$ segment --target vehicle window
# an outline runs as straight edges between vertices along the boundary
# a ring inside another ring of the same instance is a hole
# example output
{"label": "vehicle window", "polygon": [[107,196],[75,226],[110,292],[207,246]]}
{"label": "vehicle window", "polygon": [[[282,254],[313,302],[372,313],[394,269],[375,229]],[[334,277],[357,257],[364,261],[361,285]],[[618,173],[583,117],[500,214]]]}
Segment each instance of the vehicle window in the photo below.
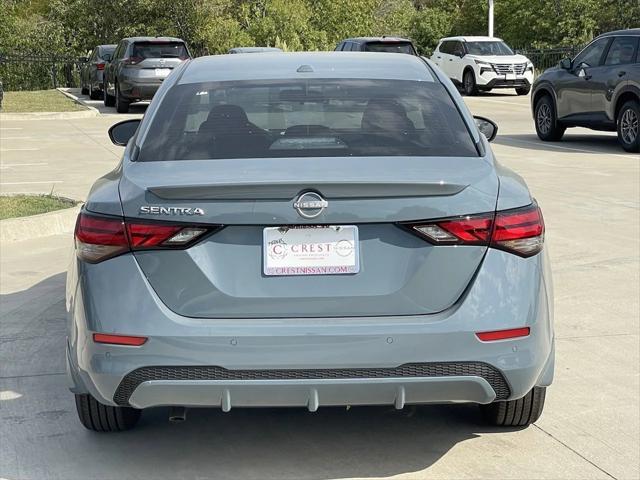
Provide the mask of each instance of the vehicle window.
{"label": "vehicle window", "polygon": [[440,48],[440,52],[443,53],[447,54],[451,54],[453,50],[452,46],[453,42],[451,41],[446,41],[444,42],[443,42]]}
{"label": "vehicle window", "polygon": [[508,45],[501,41],[471,41],[466,43],[467,51],[469,54],[483,56],[497,55],[499,56],[514,55],[514,53]]}
{"label": "vehicle window", "polygon": [[353,51],[360,51],[360,44],[355,42],[351,42],[350,46],[350,50]]}
{"label": "vehicle window", "polygon": [[99,51],[99,55],[102,59],[106,54],[113,54],[114,50],[115,52],[115,47],[101,47]]}
{"label": "vehicle window", "polygon": [[121,42],[118,46],[114,55],[115,60],[116,59],[120,59],[122,58],[124,54],[126,42]]}
{"label": "vehicle window", "polygon": [[143,59],[150,58],[177,58],[184,59],[188,58],[188,53],[185,44],[181,42],[136,42],[133,46],[131,54],[131,57]]}
{"label": "vehicle window", "polygon": [[342,43],[338,44],[335,50],[338,51],[340,51],[344,50],[345,44],[344,42],[340,42]]}
{"label": "vehicle window", "polygon": [[636,51],[638,47],[638,37],[623,36],[621,37],[616,37],[611,44],[605,60],[605,65],[617,65],[634,63],[634,59],[636,55]]}
{"label": "vehicle window", "polygon": [[454,41],[452,45],[452,50],[451,54],[459,56],[463,54],[464,52],[464,48],[461,41]]}
{"label": "vehicle window", "polygon": [[405,42],[369,42],[365,44],[365,51],[372,52],[404,53],[414,55],[415,52],[411,43]]}
{"label": "vehicle window", "polygon": [[352,79],[297,79],[293,80],[238,81],[176,85],[167,92],[150,125],[138,157],[138,161],[157,161],[232,158],[384,156],[478,156],[473,141],[458,110],[442,85],[435,82],[392,80]]}
{"label": "vehicle window", "polygon": [[95,61],[97,58],[97,54],[98,50],[96,47],[91,53],[91,55],[89,57],[89,61]]}
{"label": "vehicle window", "polygon": [[582,64],[585,64],[590,67],[598,66],[601,62],[602,55],[610,39],[608,38],[603,38],[593,42],[577,55],[573,62],[576,69]]}

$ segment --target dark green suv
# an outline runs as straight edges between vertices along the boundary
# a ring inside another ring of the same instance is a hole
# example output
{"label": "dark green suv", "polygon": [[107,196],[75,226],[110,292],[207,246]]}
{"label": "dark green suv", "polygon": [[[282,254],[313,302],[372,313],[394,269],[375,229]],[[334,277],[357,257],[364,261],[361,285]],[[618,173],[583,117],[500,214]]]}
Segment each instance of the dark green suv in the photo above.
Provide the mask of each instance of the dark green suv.
{"label": "dark green suv", "polygon": [[640,118],[640,28],[626,30],[610,32],[599,36],[584,48],[575,58],[562,60],[557,67],[546,70],[534,83],[531,98],[536,131],[540,139],[547,141],[559,141],[568,127],[584,127],[604,131],[617,131],[619,142],[627,152],[640,152],[639,122]]}

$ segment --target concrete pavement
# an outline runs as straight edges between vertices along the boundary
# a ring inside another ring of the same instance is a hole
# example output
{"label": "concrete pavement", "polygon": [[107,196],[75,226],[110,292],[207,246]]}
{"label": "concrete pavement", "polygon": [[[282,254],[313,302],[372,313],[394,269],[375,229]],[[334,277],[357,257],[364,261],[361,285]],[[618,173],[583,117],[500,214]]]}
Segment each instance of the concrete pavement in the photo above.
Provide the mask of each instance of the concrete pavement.
{"label": "concrete pavement", "polygon": [[[233,410],[227,415],[217,410],[191,410],[185,424],[167,424],[165,408],[145,412],[137,430],[111,436],[84,431],[77,419],[72,395],[66,390],[64,374],[64,279],[70,236],[57,236],[0,246],[0,479],[166,479],[184,478],[295,479],[373,478],[626,479],[639,478],[640,393],[640,156],[624,153],[615,142],[615,136],[580,129],[569,130],[565,142],[542,145],[534,134],[526,97],[492,94],[466,100],[473,112],[496,120],[501,128],[493,147],[498,159],[524,176],[544,211],[547,228],[547,247],[552,257],[556,297],[556,381],[548,391],[545,413],[535,425],[525,430],[503,430],[483,426],[475,406],[427,406],[396,411],[391,408],[320,409],[315,415],[301,409]],[[112,115],[59,125],[45,121],[23,123],[25,132],[10,134],[34,136],[45,148],[47,168],[2,170],[2,192],[42,187],[15,185],[16,180],[59,179],[56,191],[82,200],[94,178],[114,167],[122,150],[107,144],[106,126],[127,116]],[[12,162],[36,162],[39,152],[12,152]],[[2,148],[18,145],[1,140]]]}

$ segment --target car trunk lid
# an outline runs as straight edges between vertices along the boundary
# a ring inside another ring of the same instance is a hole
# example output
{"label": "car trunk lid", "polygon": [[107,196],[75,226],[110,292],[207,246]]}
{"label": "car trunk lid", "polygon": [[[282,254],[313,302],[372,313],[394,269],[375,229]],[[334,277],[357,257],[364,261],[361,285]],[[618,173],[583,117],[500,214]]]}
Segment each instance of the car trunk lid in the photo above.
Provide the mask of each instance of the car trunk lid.
{"label": "car trunk lid", "polygon": [[[479,158],[433,157],[338,157],[334,158],[250,159],[194,161],[132,162],[126,165],[120,187],[124,213],[129,218],[170,221],[175,223],[221,225],[225,226],[188,249],[139,251],[134,254],[152,287],[166,305],[175,312],[189,317],[232,318],[316,317],[430,314],[449,308],[460,297],[473,277],[486,251],[486,246],[434,246],[399,226],[400,222],[440,218],[495,211],[498,181],[491,164]],[[358,273],[345,275],[269,276],[264,271],[264,229],[270,227],[297,227],[319,225],[357,226]],[[310,191],[318,194],[329,204],[314,219],[301,216],[294,204],[301,194]]]}

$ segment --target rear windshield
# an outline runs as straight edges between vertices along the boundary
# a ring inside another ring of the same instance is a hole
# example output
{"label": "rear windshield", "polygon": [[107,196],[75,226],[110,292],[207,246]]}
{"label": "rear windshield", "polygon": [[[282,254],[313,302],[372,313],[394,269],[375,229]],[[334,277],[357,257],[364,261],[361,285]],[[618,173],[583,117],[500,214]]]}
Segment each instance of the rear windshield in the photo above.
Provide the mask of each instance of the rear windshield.
{"label": "rear windshield", "polygon": [[135,57],[143,59],[150,58],[179,58],[184,59],[188,58],[188,53],[185,44],[181,42],[138,42],[133,45],[131,57]]}
{"label": "rear windshield", "polygon": [[105,46],[99,47],[99,54],[101,57],[105,55],[106,54],[113,54],[113,53],[115,50],[116,46],[114,45],[112,46]]}
{"label": "rear windshield", "polygon": [[514,52],[510,48],[510,47],[503,42],[499,41],[478,41],[476,42],[466,42],[467,48],[469,54],[476,55],[514,55]]}
{"label": "rear windshield", "polygon": [[370,42],[365,44],[364,51],[373,52],[403,53],[408,54],[415,55],[415,51],[411,43],[405,42]]}
{"label": "rear windshield", "polygon": [[478,156],[475,146],[459,112],[443,86],[439,83],[400,80],[340,79],[241,81],[178,85],[169,90],[153,118],[138,157],[138,161],[157,161],[195,159],[294,157],[395,156]]}

